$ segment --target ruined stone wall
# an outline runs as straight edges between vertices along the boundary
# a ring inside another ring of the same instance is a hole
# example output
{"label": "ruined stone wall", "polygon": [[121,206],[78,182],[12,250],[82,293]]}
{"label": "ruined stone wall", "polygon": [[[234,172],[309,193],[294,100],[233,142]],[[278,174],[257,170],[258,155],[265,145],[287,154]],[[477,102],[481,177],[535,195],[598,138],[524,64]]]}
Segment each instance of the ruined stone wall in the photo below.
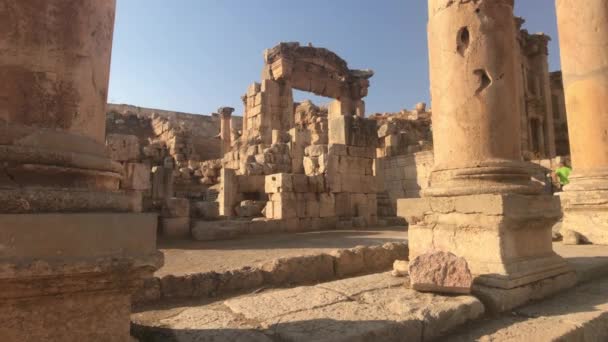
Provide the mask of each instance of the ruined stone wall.
{"label": "ruined stone wall", "polygon": [[431,123],[432,113],[426,110],[426,105],[423,103],[419,103],[416,108],[411,111],[403,110],[398,113],[378,113],[370,117],[377,122],[378,134],[378,146],[376,154],[377,158],[406,155],[422,151],[432,150],[432,127]]}
{"label": "ruined stone wall", "polygon": [[376,159],[376,172],[381,182],[381,191],[385,191],[391,201],[391,205],[396,211],[396,203],[399,198],[416,198],[421,197],[420,192],[428,187],[428,180],[434,164],[433,151],[431,150],[411,154],[385,157]]}
{"label": "ruined stone wall", "polygon": [[[151,140],[165,142],[168,148],[176,152],[187,142],[190,146],[189,150],[184,151],[188,156],[192,155],[195,160],[202,161],[222,158],[221,153],[221,140],[217,138],[220,131],[220,118],[216,115],[200,115],[146,108],[120,104],[108,104],[107,111],[107,133],[128,134],[137,136],[143,146],[149,145]],[[232,117],[232,127],[242,127],[242,117]],[[174,138],[183,133],[186,142]]]}
{"label": "ruined stone wall", "polygon": [[[556,155],[554,126],[548,60],[548,42],[552,39],[543,33],[531,34],[526,30],[519,29],[517,38],[519,50],[517,57],[521,74],[517,75],[519,90],[519,104],[521,112],[521,141],[522,151],[525,159],[551,158]],[[520,18],[516,18],[517,24],[521,27],[525,21]]]}
{"label": "ruined stone wall", "polygon": [[[218,136],[220,129],[220,119],[218,115],[207,116],[174,112],[123,105],[110,104],[107,108],[106,123],[107,127],[106,140],[113,160],[125,163],[125,175],[129,176],[126,180],[134,179],[140,182],[146,181],[152,186],[143,195],[145,210],[159,210],[167,200],[175,196],[195,200],[205,200],[207,189],[218,182],[222,161],[218,158],[221,153],[221,141]],[[127,168],[132,163],[141,163],[146,168]],[[232,117],[237,125],[241,124],[241,117]],[[126,184],[128,190],[134,186]]]}

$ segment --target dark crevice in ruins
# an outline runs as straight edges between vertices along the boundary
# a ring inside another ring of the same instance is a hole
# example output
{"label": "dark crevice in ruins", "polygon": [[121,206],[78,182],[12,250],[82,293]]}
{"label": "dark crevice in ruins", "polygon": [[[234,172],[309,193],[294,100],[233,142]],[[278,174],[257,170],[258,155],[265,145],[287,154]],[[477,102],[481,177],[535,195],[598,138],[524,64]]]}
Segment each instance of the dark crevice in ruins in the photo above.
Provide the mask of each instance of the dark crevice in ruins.
{"label": "dark crevice in ruins", "polygon": [[468,28],[469,27],[462,27],[459,31],[457,37],[457,50],[460,55],[463,56],[468,48],[470,43],[470,34]]}
{"label": "dark crevice in ruins", "polygon": [[487,71],[483,69],[478,69],[474,71],[474,74],[479,77],[479,86],[475,93],[477,95],[484,91],[487,88],[491,85],[492,81],[487,73]]}

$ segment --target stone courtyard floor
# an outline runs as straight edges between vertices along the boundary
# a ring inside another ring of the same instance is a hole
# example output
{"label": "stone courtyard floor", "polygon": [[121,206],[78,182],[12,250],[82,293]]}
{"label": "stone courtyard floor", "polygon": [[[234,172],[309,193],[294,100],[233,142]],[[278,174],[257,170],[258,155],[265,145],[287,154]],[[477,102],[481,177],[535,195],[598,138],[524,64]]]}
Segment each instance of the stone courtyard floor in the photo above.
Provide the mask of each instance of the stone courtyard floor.
{"label": "stone courtyard floor", "polygon": [[[283,289],[267,287],[209,298],[201,298],[172,302],[158,302],[141,309],[132,315],[132,333],[142,341],[367,341],[425,341],[430,340],[458,342],[473,341],[608,341],[608,246],[566,246],[558,242],[554,244],[554,249],[575,267],[580,286],[549,299],[528,305],[496,317],[489,317],[480,301],[472,296],[443,296],[419,293],[407,288],[408,279],[391,277],[389,273],[379,273]],[[392,229],[323,232],[259,236],[236,240],[209,242],[182,241],[178,242],[161,241],[160,247],[165,254],[165,265],[156,276],[185,274],[194,272],[221,271],[258,264],[275,258],[322,254],[359,245],[371,246],[394,242],[407,242],[407,232],[402,228],[396,227]],[[307,273],[305,266],[298,272]]]}

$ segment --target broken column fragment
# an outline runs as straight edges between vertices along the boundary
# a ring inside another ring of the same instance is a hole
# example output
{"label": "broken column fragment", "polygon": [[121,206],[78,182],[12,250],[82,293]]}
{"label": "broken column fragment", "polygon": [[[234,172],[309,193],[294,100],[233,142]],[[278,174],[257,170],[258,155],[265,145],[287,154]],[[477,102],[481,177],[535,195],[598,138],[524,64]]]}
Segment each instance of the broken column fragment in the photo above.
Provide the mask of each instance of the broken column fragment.
{"label": "broken column fragment", "polygon": [[439,252],[432,252],[418,256],[409,263],[409,272],[411,287],[415,290],[425,292],[429,292],[451,294],[470,294],[473,282],[473,277],[465,259],[448,252],[437,251]]}

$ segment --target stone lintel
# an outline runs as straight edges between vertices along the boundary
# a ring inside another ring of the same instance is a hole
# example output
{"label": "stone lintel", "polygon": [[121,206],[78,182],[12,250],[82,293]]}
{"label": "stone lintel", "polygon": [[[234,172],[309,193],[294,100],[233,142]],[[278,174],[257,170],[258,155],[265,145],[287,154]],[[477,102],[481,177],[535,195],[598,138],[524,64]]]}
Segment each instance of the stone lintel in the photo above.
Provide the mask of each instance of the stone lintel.
{"label": "stone lintel", "polygon": [[475,277],[475,283],[498,288],[510,289],[571,271],[569,265],[552,250],[551,227],[560,217],[559,199],[551,196],[512,195],[479,195],[426,198],[423,206],[424,214],[420,215],[421,221],[409,228],[410,259],[433,250],[439,250],[451,252],[466,259]]}

